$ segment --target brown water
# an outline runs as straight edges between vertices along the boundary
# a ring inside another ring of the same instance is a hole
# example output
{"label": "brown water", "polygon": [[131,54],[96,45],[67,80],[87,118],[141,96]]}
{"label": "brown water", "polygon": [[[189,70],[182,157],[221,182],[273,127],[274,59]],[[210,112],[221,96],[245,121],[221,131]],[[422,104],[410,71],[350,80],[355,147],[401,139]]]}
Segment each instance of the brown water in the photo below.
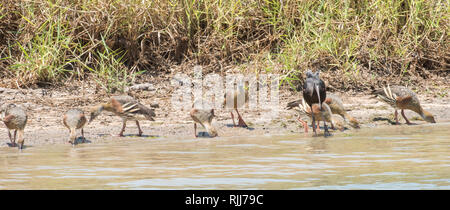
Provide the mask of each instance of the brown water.
{"label": "brown water", "polygon": [[317,137],[313,138],[302,134],[285,136],[254,136],[230,138],[174,139],[142,139],[124,138],[120,142],[116,141],[100,144],[81,144],[73,148],[69,145],[48,145],[28,147],[21,152],[14,148],[0,148],[0,189],[450,189],[450,122],[445,124],[412,126],[394,126],[341,133],[337,132],[330,138]]}

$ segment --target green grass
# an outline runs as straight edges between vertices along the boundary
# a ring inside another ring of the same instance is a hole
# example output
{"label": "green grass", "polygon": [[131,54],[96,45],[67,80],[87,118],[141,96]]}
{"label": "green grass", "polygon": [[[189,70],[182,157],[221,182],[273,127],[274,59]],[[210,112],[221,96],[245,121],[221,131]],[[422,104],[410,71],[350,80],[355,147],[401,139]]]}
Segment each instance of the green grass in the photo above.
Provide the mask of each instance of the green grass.
{"label": "green grass", "polygon": [[[35,82],[49,83],[60,80],[62,75],[68,72],[67,67],[75,65],[76,60],[68,56],[76,54],[76,43],[72,42],[72,37],[67,32],[67,26],[63,25],[61,21],[51,22],[50,20],[43,23],[36,29],[39,33],[30,40],[29,42],[21,44],[20,42],[16,42],[15,46],[20,50],[20,56],[12,56],[12,58],[14,63],[9,67],[15,74],[17,78],[20,78],[19,85],[26,86]],[[32,21],[28,23],[34,25]]]}
{"label": "green grass", "polygon": [[[212,66],[219,70],[225,66],[244,66],[249,63],[255,64],[261,73],[268,72],[281,74],[281,84],[293,87],[299,84],[306,69],[321,69],[329,84],[343,90],[374,85],[389,80],[406,84],[416,84],[417,80],[429,78],[433,74],[445,78],[448,74],[450,4],[448,0],[433,1],[417,0],[385,1],[381,0],[328,0],[308,1],[286,0],[281,1],[271,0],[236,1],[232,0],[158,0],[152,1],[130,0],[117,1],[101,0],[92,1],[38,0],[33,1],[21,0],[16,1],[8,0],[0,4],[0,67],[11,73],[2,76],[15,75],[18,86],[31,86],[37,84],[56,84],[77,78],[82,79],[92,76],[105,91],[120,91],[140,74],[169,72],[173,66],[193,63]],[[183,51],[184,63],[178,63],[175,55],[182,36],[188,39],[187,49]]]}
{"label": "green grass", "polygon": [[104,89],[107,92],[124,92],[125,88],[131,84],[135,79],[139,75],[143,73],[142,71],[131,71],[124,66],[123,59],[125,54],[118,50],[113,51],[108,47],[102,38],[104,49],[106,49],[102,52],[97,50],[96,57],[96,61],[97,65],[93,68],[87,67],[91,72],[94,76],[94,79],[100,87]]}

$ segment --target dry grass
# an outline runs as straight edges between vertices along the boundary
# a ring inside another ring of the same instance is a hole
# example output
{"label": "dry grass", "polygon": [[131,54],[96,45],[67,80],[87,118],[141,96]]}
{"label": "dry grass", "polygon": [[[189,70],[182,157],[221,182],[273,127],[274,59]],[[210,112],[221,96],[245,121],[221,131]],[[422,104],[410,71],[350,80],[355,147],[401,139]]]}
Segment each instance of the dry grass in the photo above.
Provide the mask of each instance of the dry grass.
{"label": "dry grass", "polygon": [[197,64],[204,65],[211,71],[222,72],[228,66],[256,66],[256,71],[282,74],[282,84],[294,87],[302,82],[303,73],[307,68],[321,69],[331,89],[344,90],[364,90],[388,81],[408,85],[426,84],[437,86],[448,78],[450,58],[448,34],[450,5],[448,0],[355,1],[324,0],[320,1],[268,0],[239,1],[229,0],[157,0],[153,1],[131,0],[114,1],[110,0],[69,0],[4,0],[0,4],[0,77],[4,78],[0,85],[15,87],[29,87],[37,85],[57,85],[68,80],[94,78],[99,86],[107,91],[121,90],[140,75],[158,75],[170,72],[170,68]]}

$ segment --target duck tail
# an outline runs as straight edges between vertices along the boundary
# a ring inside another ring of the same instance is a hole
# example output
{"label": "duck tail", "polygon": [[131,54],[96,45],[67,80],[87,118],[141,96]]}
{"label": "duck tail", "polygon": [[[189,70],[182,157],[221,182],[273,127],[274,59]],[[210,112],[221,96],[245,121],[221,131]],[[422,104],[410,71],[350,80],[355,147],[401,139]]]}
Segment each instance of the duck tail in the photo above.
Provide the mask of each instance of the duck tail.
{"label": "duck tail", "polygon": [[295,107],[298,107],[301,102],[301,100],[297,100],[289,102],[288,103],[286,107],[289,109],[287,110],[289,110]]}

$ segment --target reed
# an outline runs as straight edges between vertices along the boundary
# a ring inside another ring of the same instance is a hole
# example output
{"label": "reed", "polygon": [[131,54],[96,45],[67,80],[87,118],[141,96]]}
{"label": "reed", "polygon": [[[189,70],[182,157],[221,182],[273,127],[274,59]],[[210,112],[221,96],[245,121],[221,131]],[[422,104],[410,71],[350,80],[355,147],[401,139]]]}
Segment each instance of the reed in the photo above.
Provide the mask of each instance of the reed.
{"label": "reed", "polygon": [[2,78],[17,78],[12,84],[1,84],[8,86],[30,86],[44,84],[56,85],[75,78],[82,79],[92,75],[101,87],[108,91],[120,90],[140,75],[165,73],[178,66],[199,64],[217,72],[228,66],[257,64],[258,70],[282,74],[282,83],[294,87],[299,84],[306,68],[321,69],[325,78],[334,87],[342,90],[368,87],[384,81],[393,80],[408,84],[414,84],[421,80],[434,77],[447,78],[449,70],[449,42],[448,38],[450,4],[448,0],[406,0],[394,1],[372,0],[320,0],[316,1],[276,0],[157,0],[150,1],[134,0],[80,0],[76,1],[58,0],[5,0],[0,3],[0,68]]}

